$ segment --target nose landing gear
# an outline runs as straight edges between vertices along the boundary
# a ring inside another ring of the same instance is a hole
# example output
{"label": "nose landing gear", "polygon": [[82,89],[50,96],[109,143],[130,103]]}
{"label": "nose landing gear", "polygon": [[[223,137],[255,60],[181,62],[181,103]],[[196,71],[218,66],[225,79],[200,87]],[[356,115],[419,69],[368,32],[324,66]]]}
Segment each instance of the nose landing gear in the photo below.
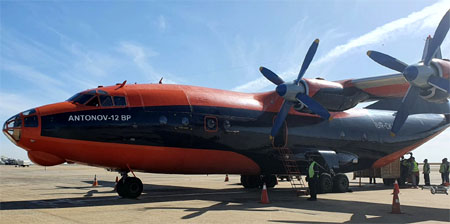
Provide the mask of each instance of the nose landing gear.
{"label": "nose landing gear", "polygon": [[124,198],[136,198],[140,196],[143,190],[143,185],[140,179],[136,177],[130,177],[125,173],[121,173],[122,177],[118,182],[116,186],[118,195]]}

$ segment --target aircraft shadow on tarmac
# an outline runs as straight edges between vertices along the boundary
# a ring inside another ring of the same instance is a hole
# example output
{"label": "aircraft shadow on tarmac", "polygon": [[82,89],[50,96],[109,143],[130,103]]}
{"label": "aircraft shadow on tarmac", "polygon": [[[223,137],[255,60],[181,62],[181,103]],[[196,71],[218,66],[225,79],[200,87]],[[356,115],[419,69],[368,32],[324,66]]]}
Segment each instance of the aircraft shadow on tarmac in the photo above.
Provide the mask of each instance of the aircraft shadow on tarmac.
{"label": "aircraft shadow on tarmac", "polygon": [[[240,187],[228,189],[213,189],[186,187],[145,184],[143,194],[137,199],[127,199],[116,196],[102,196],[102,194],[111,194],[111,191],[104,191],[104,187],[112,188],[115,182],[99,181],[99,187],[75,187],[57,186],[53,194],[83,194],[83,197],[73,197],[43,200],[21,201],[7,201],[0,204],[1,210],[16,210],[58,208],[88,207],[114,205],[143,204],[142,210],[165,210],[170,209],[183,210],[191,213],[180,219],[187,220],[195,218],[212,211],[252,211],[257,212],[280,211],[319,216],[318,211],[353,214],[348,222],[362,223],[375,223],[386,222],[402,223],[430,221],[448,222],[450,218],[448,209],[401,205],[403,214],[390,214],[391,205],[369,202],[364,202],[324,199],[319,198],[317,202],[308,202],[305,197],[295,197],[291,189],[269,189],[271,204],[259,204],[261,189],[244,189]],[[159,207],[152,206],[152,203],[165,202],[190,201],[188,200],[200,200],[218,202],[210,206],[202,207],[167,206]],[[58,189],[78,189],[87,191],[80,193],[57,193]],[[286,223],[295,223],[304,222],[304,220],[293,221],[289,220],[268,220],[273,222]]]}

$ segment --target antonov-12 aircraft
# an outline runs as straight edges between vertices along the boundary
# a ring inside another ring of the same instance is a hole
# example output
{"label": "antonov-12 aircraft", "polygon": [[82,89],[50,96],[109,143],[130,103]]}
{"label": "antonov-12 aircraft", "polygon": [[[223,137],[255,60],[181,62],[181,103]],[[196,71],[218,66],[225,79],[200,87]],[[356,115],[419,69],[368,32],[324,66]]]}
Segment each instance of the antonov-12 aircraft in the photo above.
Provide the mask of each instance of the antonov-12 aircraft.
{"label": "antonov-12 aircraft", "polygon": [[[122,176],[117,186],[118,194],[123,197],[136,198],[143,192],[143,184],[133,171],[174,174],[240,174],[242,185],[247,188],[259,187],[263,181],[271,188],[277,183],[275,175],[289,173],[285,162],[293,161],[302,173],[306,170],[307,162],[306,157],[314,156],[328,172],[321,172],[320,185],[324,193],[333,190],[340,192],[348,189],[348,178],[342,173],[374,167],[381,167],[394,161],[437,135],[450,126],[449,89],[450,61],[442,58],[440,47],[449,29],[450,11],[447,11],[432,37],[427,38],[421,60],[414,64],[407,64],[395,58],[376,51],[369,51],[368,56],[376,62],[399,73],[369,78],[329,81],[318,78],[310,79],[303,77],[317,50],[319,39],[313,42],[306,55],[297,78],[292,82],[287,82],[267,68],[261,67],[260,72],[276,86],[275,91],[256,93],[244,93],[184,85],[156,84],[129,84],[123,83],[112,86],[101,86],[78,93],[66,101],[34,108],[20,113],[7,120],[3,127],[3,132],[13,143],[27,151],[30,161],[45,166],[52,166],[66,162],[101,167],[120,172]],[[357,104],[370,101],[375,102],[363,109],[354,108]],[[281,153],[287,149],[289,153]]]}

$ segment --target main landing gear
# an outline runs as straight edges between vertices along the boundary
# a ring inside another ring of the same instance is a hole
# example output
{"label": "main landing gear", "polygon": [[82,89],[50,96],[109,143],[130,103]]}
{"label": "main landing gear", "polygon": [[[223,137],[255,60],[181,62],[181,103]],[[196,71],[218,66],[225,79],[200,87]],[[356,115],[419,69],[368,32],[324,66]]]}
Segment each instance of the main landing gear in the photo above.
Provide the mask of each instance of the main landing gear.
{"label": "main landing gear", "polygon": [[118,182],[116,186],[116,188],[118,195],[124,198],[136,198],[141,195],[141,194],[143,190],[143,185],[140,179],[134,176],[135,177],[129,177],[127,172],[123,172],[121,173],[122,177]]}
{"label": "main landing gear", "polygon": [[261,175],[263,176],[257,175],[241,175],[241,183],[244,187],[245,188],[262,188],[263,184],[266,183],[266,187],[271,188],[272,188],[279,183],[277,181],[276,175]]}

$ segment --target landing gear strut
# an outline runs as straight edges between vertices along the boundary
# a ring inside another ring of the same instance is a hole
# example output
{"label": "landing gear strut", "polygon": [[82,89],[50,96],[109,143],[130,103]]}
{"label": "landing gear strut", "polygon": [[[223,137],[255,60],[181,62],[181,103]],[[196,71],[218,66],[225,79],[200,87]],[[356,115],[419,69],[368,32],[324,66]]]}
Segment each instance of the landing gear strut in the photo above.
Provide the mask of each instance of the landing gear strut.
{"label": "landing gear strut", "polygon": [[118,182],[116,186],[118,195],[124,198],[136,198],[141,195],[141,194],[143,190],[143,185],[140,179],[136,177],[130,177],[125,173],[121,173],[122,177]]}

